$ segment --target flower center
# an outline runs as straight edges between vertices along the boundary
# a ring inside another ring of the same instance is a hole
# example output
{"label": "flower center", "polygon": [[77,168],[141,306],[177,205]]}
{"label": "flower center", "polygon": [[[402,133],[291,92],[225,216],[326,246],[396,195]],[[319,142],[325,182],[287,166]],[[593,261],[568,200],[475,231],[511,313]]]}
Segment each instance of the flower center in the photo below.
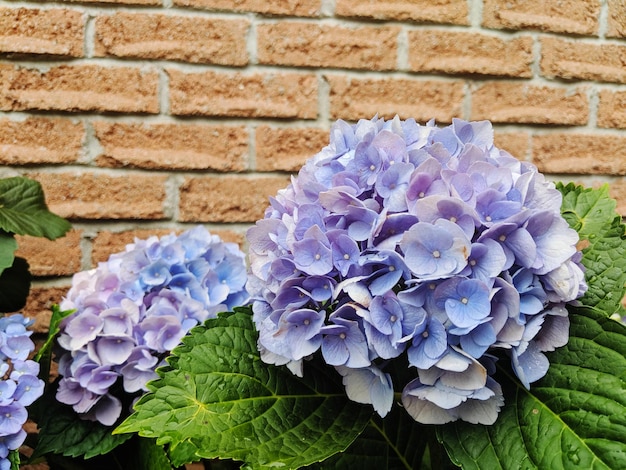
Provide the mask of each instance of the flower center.
{"label": "flower center", "polygon": [[425,197],[425,193],[423,191],[419,193],[418,196],[420,198],[421,198]]}
{"label": "flower center", "polygon": [[376,169],[375,165],[371,164],[373,165],[369,165],[371,166],[369,167],[370,171],[374,171]]}
{"label": "flower center", "polygon": [[441,256],[441,255],[440,251],[436,250],[435,249],[432,253],[433,257],[436,258],[440,258]]}
{"label": "flower center", "polygon": [[320,260],[321,258],[321,254],[317,253],[316,255],[315,253],[315,260]]}
{"label": "flower center", "polygon": [[463,297],[462,299],[461,297],[461,303],[466,304],[468,303],[469,299],[467,297]]}
{"label": "flower center", "polygon": [[504,235],[500,235],[499,240],[502,242],[504,242],[506,239],[507,238],[506,235],[502,234]]}
{"label": "flower center", "polygon": [[346,260],[350,259],[350,255],[346,253],[346,254],[343,255],[343,258]]}
{"label": "flower center", "polygon": [[396,322],[397,320],[397,316],[395,315],[391,315],[390,317],[390,321],[392,322]]}
{"label": "flower center", "polygon": [[476,260],[472,259],[469,262],[469,263],[471,266],[475,266],[477,264]]}
{"label": "flower center", "polygon": [[429,334],[428,331],[424,331],[422,334],[423,339],[424,338],[428,338]]}
{"label": "flower center", "polygon": [[346,339],[346,334],[342,332],[342,334],[341,332],[339,336],[342,340]]}
{"label": "flower center", "polygon": [[449,220],[454,223],[456,223],[458,219],[454,216],[451,216]]}
{"label": "flower center", "polygon": [[307,326],[310,324],[310,320],[309,319],[305,319],[303,322],[304,325]]}
{"label": "flower center", "polygon": [[487,222],[491,222],[492,221],[492,217],[488,215],[485,218],[485,219]]}

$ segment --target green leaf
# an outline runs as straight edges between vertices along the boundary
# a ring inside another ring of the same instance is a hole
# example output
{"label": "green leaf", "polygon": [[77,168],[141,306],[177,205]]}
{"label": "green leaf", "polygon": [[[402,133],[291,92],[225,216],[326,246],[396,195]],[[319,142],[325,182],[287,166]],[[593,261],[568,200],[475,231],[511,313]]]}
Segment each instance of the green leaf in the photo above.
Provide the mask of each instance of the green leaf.
{"label": "green leaf", "polygon": [[52,351],[56,338],[60,331],[60,322],[66,317],[75,312],[75,310],[71,310],[61,311],[58,305],[53,305],[51,318],[49,324],[49,328],[48,335],[44,344],[39,349],[34,358],[40,365],[40,377],[45,383],[49,383],[49,374],[53,351]]}
{"label": "green leaf", "polygon": [[4,313],[15,312],[23,308],[27,300],[31,284],[31,276],[28,263],[23,258],[17,257],[13,259],[13,265],[9,268],[5,269],[0,275],[0,312]]}
{"label": "green leaf", "polygon": [[563,195],[562,214],[573,229],[577,230],[583,243],[588,245],[583,250],[582,264],[587,268],[585,276],[590,288],[580,301],[585,305],[595,307],[610,316],[621,308],[621,301],[626,293],[626,244],[625,229],[620,216],[615,213],[616,202],[609,195],[607,185],[597,189],[590,189],[568,184],[567,186],[556,185]]}
{"label": "green leaf", "polygon": [[156,443],[154,439],[137,438],[136,444],[134,447],[135,452],[129,457],[131,457],[130,461],[126,463],[125,467],[134,470],[171,470],[172,467],[164,448]]}
{"label": "green leaf", "polygon": [[0,178],[0,229],[10,233],[43,237],[53,240],[62,236],[71,228],[70,223],[49,211],[45,201],[43,190],[38,182],[23,177]]}
{"label": "green leaf", "polygon": [[0,232],[0,273],[5,269],[13,265],[14,256],[14,252],[17,250],[18,246],[17,242],[12,234]]}
{"label": "green leaf", "polygon": [[81,419],[77,413],[69,406],[61,403],[55,399],[56,387],[48,387],[42,397],[31,406],[31,415],[37,423],[40,430],[34,457],[38,457],[50,453],[71,457],[82,457],[87,459],[108,453],[132,437],[132,435],[112,435],[113,427],[105,426],[98,422]]}
{"label": "green leaf", "polygon": [[277,466],[296,468],[320,461],[348,447],[365,427],[372,413],[371,407],[360,405],[348,400],[337,374],[329,367],[316,369],[316,361],[306,362],[304,378],[295,377],[286,367],[273,367],[262,362],[257,349],[257,335],[252,321],[250,309],[236,309],[238,313],[222,315],[191,331],[168,359],[170,366],[158,371],[161,378],[147,385],[151,392],[141,398],[135,407],[136,412],[120,425],[115,432],[136,432],[145,437],[156,438],[158,444],[168,444],[172,463],[178,465],[204,458],[218,458],[244,461],[251,468],[266,468]]}
{"label": "green leaf", "polygon": [[579,308],[570,315],[571,329],[569,344],[548,355],[551,365],[546,376],[526,391],[510,373],[499,380],[504,388],[506,402],[496,423],[490,427],[458,422],[439,427],[439,436],[454,462],[466,469],[530,469],[535,468],[564,469],[573,468],[596,469],[611,469],[626,468],[626,326],[608,318],[593,309]]}

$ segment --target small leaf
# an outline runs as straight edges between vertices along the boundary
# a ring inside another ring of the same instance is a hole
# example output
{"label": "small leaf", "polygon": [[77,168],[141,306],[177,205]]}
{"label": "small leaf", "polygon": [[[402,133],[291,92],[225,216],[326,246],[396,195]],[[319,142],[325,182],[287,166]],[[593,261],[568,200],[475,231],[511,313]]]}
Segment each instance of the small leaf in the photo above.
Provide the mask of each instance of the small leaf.
{"label": "small leaf", "polygon": [[48,335],[44,344],[39,349],[34,358],[34,360],[40,363],[40,377],[45,383],[49,383],[49,373],[51,364],[53,348],[56,338],[60,331],[59,325],[64,318],[75,312],[75,310],[71,310],[61,311],[58,305],[53,305],[51,318],[49,324],[49,328]]}
{"label": "small leaf", "polygon": [[40,428],[35,456],[40,456],[50,453],[59,454],[64,456],[90,458],[108,453],[132,437],[132,435],[112,435],[113,427],[105,426],[98,422],[81,419],[77,413],[69,406],[62,404],[55,399],[56,387],[48,387],[41,398],[31,406],[31,413]]}
{"label": "small leaf", "polygon": [[4,270],[0,276],[0,312],[4,313],[15,312],[23,308],[27,300],[30,290],[31,280],[31,276],[28,263],[22,258],[16,256],[11,267]]}
{"label": "small leaf", "polygon": [[502,381],[506,402],[494,426],[482,426],[456,422],[439,428],[439,436],[454,462],[466,469],[501,469],[538,468],[563,469],[569,468],[606,469],[626,468],[626,362],[626,326],[608,318],[593,309],[580,308],[571,314],[571,332],[569,344],[549,354],[551,365],[546,376],[526,390],[508,373]]}
{"label": "small leaf", "polygon": [[6,233],[0,231],[0,273],[5,269],[13,265],[14,256],[14,252],[17,250],[18,246],[17,242],[12,234]]}
{"label": "small leaf", "polygon": [[204,458],[219,458],[245,461],[250,468],[267,468],[277,466],[296,468],[320,461],[348,447],[365,427],[372,412],[371,408],[349,401],[337,375],[331,367],[315,368],[316,360],[305,363],[304,379],[296,377],[285,367],[275,367],[262,362],[256,347],[257,337],[249,309],[236,309],[238,313],[221,315],[202,326],[194,328],[167,360],[171,366],[158,370],[161,378],[149,384],[150,393],[142,397],[135,407],[136,412],[118,427],[117,432],[138,432],[140,436],[156,438],[158,444],[169,444],[171,463],[178,465]]}
{"label": "small leaf", "polygon": [[609,195],[607,185],[597,189],[590,189],[568,184],[567,186],[556,185],[563,195],[562,214],[572,228],[578,230],[580,238],[589,246],[584,248],[582,262],[586,269],[585,277],[590,288],[580,301],[585,305],[595,307],[609,316],[621,309],[621,301],[626,293],[626,243],[625,228],[619,215],[615,213],[615,201]]}
{"label": "small leaf", "polygon": [[45,201],[43,190],[38,182],[24,177],[0,178],[0,228],[6,232],[47,238],[53,240],[62,236],[71,229],[70,223],[49,211]]}

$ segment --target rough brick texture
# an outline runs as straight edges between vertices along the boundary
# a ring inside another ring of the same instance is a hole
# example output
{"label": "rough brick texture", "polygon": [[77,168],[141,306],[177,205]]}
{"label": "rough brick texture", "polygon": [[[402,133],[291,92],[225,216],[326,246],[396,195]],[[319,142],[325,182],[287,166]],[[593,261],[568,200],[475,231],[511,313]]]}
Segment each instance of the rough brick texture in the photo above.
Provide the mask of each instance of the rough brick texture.
{"label": "rough brick texture", "polygon": [[563,33],[584,34],[589,35],[597,33],[599,25],[600,2],[595,0],[483,0],[483,26],[488,28],[523,29],[537,29],[554,32]]}
{"label": "rough brick texture", "polygon": [[46,195],[46,199],[50,209],[59,215],[71,219],[161,219],[165,217],[165,183],[168,176],[131,174],[117,176],[95,173],[32,173],[28,176],[40,182]]}
{"label": "rough brick texture", "polygon": [[212,10],[246,12],[247,11],[270,15],[309,16],[319,16],[322,0],[238,0],[233,2],[232,0],[173,0],[175,6],[185,6],[195,8],[200,8]]}
{"label": "rough brick texture", "polygon": [[602,90],[599,95],[598,119],[597,123],[599,127],[610,128],[617,128],[626,129],[626,91],[618,91]]}
{"label": "rough brick texture", "polygon": [[245,128],[234,126],[214,126],[183,124],[156,124],[99,122],[94,123],[96,136],[103,150],[96,161],[99,166],[108,167],[131,167],[162,170],[167,169],[237,171],[242,171],[248,167],[248,133]]}
{"label": "rough brick texture", "polygon": [[312,119],[317,116],[317,78],[310,74],[255,74],[206,72],[202,73],[185,73],[169,68],[168,73],[170,80],[170,111],[176,115],[192,115],[283,118],[297,118]]}
{"label": "rough brick texture", "polygon": [[533,160],[541,171],[551,173],[626,175],[626,136],[577,134],[563,133],[552,133],[544,135],[538,135],[533,137]]}
{"label": "rough brick texture", "polygon": [[508,123],[551,124],[582,125],[588,123],[589,109],[589,102],[584,90],[579,88],[570,90],[553,87],[537,86],[516,82],[488,82],[472,92],[472,106],[471,119],[476,120],[488,119],[493,122]]}
{"label": "rough brick texture", "polygon": [[531,77],[532,51],[533,39],[529,36],[518,37],[510,40],[504,40],[495,36],[465,32],[452,32],[443,30],[409,31],[409,66],[412,71],[421,72],[441,72],[455,74],[473,74],[496,75],[519,77]]}
{"label": "rough brick texture", "polygon": [[253,222],[263,217],[263,213],[269,204],[268,197],[276,194],[278,190],[284,187],[289,183],[289,179],[285,177],[257,177],[253,179],[242,177],[228,176],[230,177],[197,177],[187,178],[180,189],[180,220],[187,222],[193,221],[206,222],[222,222],[226,223],[239,222]]}
{"label": "rough brick texture", "polygon": [[194,63],[203,63],[240,66],[247,64],[246,38],[248,26],[248,21],[238,20],[210,19],[163,15],[119,13],[97,17],[96,21],[95,44],[95,55],[100,56],[116,56],[121,57],[176,60]]}
{"label": "rough brick texture", "polygon": [[467,1],[463,0],[336,0],[336,14],[345,17],[355,17],[370,18],[380,20],[391,20],[417,22],[424,22],[445,23],[463,25],[469,25]]}
{"label": "rough brick texture", "polygon": [[394,69],[396,65],[398,27],[367,27],[353,28],[330,26],[320,26],[309,23],[286,23],[263,24],[257,28],[258,40],[258,54],[259,62],[265,64],[313,67],[338,67],[355,69],[388,70]]}
{"label": "rough brick texture", "polygon": [[327,77],[330,87],[330,111],[332,119],[356,120],[363,118],[370,118],[377,114],[382,117],[393,118],[396,114],[402,118],[412,117],[422,122],[434,118],[442,122],[450,122],[452,118],[460,115],[464,96],[464,86],[462,82],[444,82],[403,79],[353,79],[342,76],[333,75]]}
{"label": "rough brick texture", "polygon": [[545,77],[554,78],[591,80],[622,83],[626,83],[626,45],[610,44],[594,44],[585,42],[546,37],[541,40],[541,72]]}
{"label": "rough brick texture", "polygon": [[70,286],[68,281],[67,286],[61,287],[56,286],[52,287],[47,286],[43,287],[37,286],[31,288],[30,293],[23,311],[27,316],[35,320],[32,329],[35,333],[47,333],[49,330],[49,324],[52,311],[51,312],[52,305],[58,305],[62,300]]}
{"label": "rough brick texture", "polygon": [[626,2],[623,0],[608,0],[608,19],[607,36],[622,38],[626,37]]}
{"label": "rough brick texture", "polygon": [[11,53],[42,54],[78,57],[83,56],[84,32],[85,16],[79,11],[64,9],[55,9],[43,10],[28,8],[0,8],[0,51]]}
{"label": "rough brick texture", "polygon": [[81,253],[80,240],[82,233],[80,230],[72,230],[66,236],[57,239],[53,241],[36,237],[24,236],[15,236],[19,247],[15,255],[22,257],[29,263],[30,271],[34,276],[56,276],[71,275],[81,269]]}
{"label": "rough brick texture", "polygon": [[53,119],[32,117],[22,121],[13,121],[6,119],[0,119],[0,164],[22,165],[33,164],[69,164],[74,162],[82,155],[82,143],[85,136],[84,127],[82,123],[66,119]]}
{"label": "rough brick texture", "polygon": [[0,109],[7,111],[42,110],[120,112],[135,113],[157,113],[159,108],[157,93],[157,74],[153,71],[144,71],[138,68],[124,67],[105,67],[93,65],[70,66],[62,65],[45,71],[29,68],[17,67],[6,63],[0,65]]}
{"label": "rough brick texture", "polygon": [[318,152],[329,143],[329,135],[327,130],[312,128],[273,128],[269,126],[260,126],[256,131],[255,141],[256,151],[256,170],[261,171],[286,171],[297,172],[302,166],[306,160]]}

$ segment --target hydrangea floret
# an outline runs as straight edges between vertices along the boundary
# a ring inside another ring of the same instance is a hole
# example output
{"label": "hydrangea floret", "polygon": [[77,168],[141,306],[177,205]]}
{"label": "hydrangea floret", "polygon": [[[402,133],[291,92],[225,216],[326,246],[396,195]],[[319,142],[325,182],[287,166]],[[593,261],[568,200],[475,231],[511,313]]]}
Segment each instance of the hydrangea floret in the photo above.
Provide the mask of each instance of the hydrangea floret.
{"label": "hydrangea floret", "polygon": [[192,327],[224,311],[247,302],[245,256],[236,243],[226,243],[200,225],[179,235],[172,234],[159,238],[155,236],[129,244],[124,252],[114,254],[95,269],[74,274],[71,287],[60,306],[62,310],[76,310],[61,322],[58,342],[64,351],[59,359],[59,373],[62,377],[56,396],[59,401],[72,406],[83,418],[98,421],[105,425],[114,425],[122,412],[122,400],[113,391],[115,384],[127,396],[146,390],[146,382],[157,377],[155,370]]}
{"label": "hydrangea floret", "polygon": [[[261,358],[268,363],[286,366],[302,377],[304,360],[317,353],[341,375],[349,399],[370,404],[384,417],[394,402],[394,388],[401,390],[401,404],[417,422],[439,424],[461,419],[472,423],[493,424],[503,403],[502,389],[494,377],[496,357],[506,354],[516,375],[526,388],[546,374],[550,363],[544,353],[567,343],[569,322],[565,304],[574,301],[586,291],[581,255],[576,247],[579,237],[560,214],[562,196],[532,163],[520,161],[494,145],[492,123],[455,120],[447,127],[437,127],[433,121],[423,125],[397,118],[362,120],[353,125],[340,120],[331,127],[330,144],[309,160],[287,188],[280,190],[259,222],[248,231],[250,270],[247,286],[251,296]],[[408,363],[411,379],[404,383],[392,383],[391,362]]]}
{"label": "hydrangea floret", "polygon": [[19,449],[26,437],[26,432],[22,429],[29,415],[26,407],[30,405],[42,395],[44,390],[44,383],[38,376],[40,367],[38,363],[28,358],[30,354],[36,348],[30,337],[32,333],[28,328],[33,322],[20,313],[0,318],[0,470],[7,470],[11,468],[11,463],[9,457],[10,452]]}

